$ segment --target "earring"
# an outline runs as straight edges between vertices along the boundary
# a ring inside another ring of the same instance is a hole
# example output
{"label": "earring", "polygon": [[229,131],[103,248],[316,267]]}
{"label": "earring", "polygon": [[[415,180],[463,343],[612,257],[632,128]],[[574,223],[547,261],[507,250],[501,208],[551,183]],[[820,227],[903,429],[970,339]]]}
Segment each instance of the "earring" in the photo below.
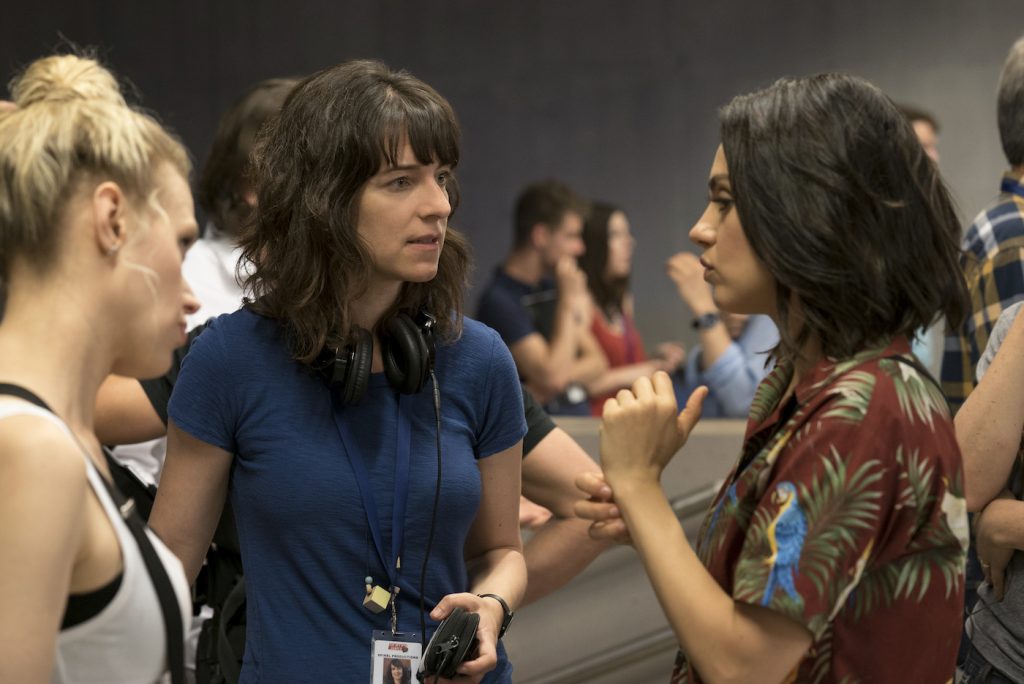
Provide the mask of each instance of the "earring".
{"label": "earring", "polygon": [[106,252],[106,257],[112,257],[119,251],[120,247],[120,243],[115,243],[108,248]]}

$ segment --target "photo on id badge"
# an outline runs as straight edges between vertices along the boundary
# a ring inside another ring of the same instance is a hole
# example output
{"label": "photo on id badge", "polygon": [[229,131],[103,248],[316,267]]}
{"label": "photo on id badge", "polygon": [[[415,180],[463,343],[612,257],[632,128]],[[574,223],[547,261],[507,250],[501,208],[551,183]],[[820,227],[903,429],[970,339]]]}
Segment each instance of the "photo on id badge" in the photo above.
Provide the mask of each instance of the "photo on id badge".
{"label": "photo on id badge", "polygon": [[421,657],[422,647],[417,634],[393,634],[389,631],[374,632],[372,644],[371,684],[411,684],[415,679],[415,673],[418,669]]}

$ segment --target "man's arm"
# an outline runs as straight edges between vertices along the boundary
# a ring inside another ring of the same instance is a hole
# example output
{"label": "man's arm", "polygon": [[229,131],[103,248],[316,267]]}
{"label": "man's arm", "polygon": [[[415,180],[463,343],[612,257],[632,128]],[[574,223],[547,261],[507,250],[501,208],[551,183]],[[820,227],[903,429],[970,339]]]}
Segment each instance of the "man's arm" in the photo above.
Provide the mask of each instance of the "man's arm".
{"label": "man's arm", "polygon": [[975,521],[976,549],[987,581],[992,584],[996,599],[1001,601],[1004,595],[1007,578],[1005,572],[1015,551],[1024,550],[1024,501],[1017,500],[1011,492],[1004,490],[983,509]]}
{"label": "man's arm", "polygon": [[570,373],[573,381],[584,385],[600,377],[608,371],[609,365],[607,357],[589,328],[579,331],[578,340],[579,353],[573,363]]}
{"label": "man's arm", "polygon": [[555,324],[551,340],[547,340],[539,333],[529,334],[509,347],[523,381],[541,402],[545,402],[564,391],[569,384],[574,382],[585,383],[597,377],[608,368],[607,359],[588,329],[589,319],[575,314],[571,306],[563,306],[561,293],[555,316]]}
{"label": "man's arm", "polygon": [[[581,313],[572,294],[560,289],[556,306],[550,341],[538,332],[533,332],[513,343],[510,348],[520,376],[541,402],[545,402],[564,391],[570,383],[579,381],[578,372],[591,373],[595,365],[595,361],[591,354],[581,360],[581,341],[588,332],[589,319]],[[602,369],[607,367],[607,362],[599,348],[600,356],[596,364]],[[585,362],[583,366],[576,365],[581,361]]]}
{"label": "man's arm", "polygon": [[554,428],[526,455],[522,467],[523,495],[553,511],[553,518],[536,532],[525,545],[524,551],[528,573],[528,583],[523,605],[529,604],[558,589],[586,568],[611,542],[591,539],[588,532],[590,522],[577,517],[574,512],[575,503],[583,498],[574,483],[577,476],[587,472],[600,473],[598,466],[590,457],[569,435],[559,428]]}
{"label": "man's arm", "polygon": [[[1020,308],[1015,308],[1000,317],[991,345],[987,348],[979,369],[983,372],[983,377],[954,418],[955,429],[964,462],[965,493],[969,510],[978,511],[985,507],[1005,486],[1019,448],[1024,420],[1024,317],[1011,318]],[[1001,329],[1012,321],[1005,338],[999,347]],[[991,365],[986,367],[988,358],[992,358]]]}

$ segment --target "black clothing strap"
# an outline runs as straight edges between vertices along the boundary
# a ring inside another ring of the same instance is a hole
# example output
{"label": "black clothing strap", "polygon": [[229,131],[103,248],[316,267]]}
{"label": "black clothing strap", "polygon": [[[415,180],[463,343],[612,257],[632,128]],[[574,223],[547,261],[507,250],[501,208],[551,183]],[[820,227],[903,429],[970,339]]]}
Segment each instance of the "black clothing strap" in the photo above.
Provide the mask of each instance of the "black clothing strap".
{"label": "black clothing strap", "polygon": [[[126,498],[101,474],[100,478],[136,541],[159,600],[163,619],[166,639],[167,662],[172,684],[184,684],[184,625],[177,597],[165,568],[145,531],[145,526],[135,509],[134,501]],[[34,393],[20,386],[0,382],[0,393],[19,397],[53,414],[52,409]],[[109,461],[110,457],[104,450],[104,454]],[[79,447],[84,450],[84,446],[79,443]]]}
{"label": "black clothing strap", "polygon": [[933,386],[937,388],[940,394],[944,397],[945,395],[939,382],[925,366],[914,356],[897,355],[884,356],[883,358],[896,361],[902,363],[911,367],[918,371],[918,373],[931,382]]}

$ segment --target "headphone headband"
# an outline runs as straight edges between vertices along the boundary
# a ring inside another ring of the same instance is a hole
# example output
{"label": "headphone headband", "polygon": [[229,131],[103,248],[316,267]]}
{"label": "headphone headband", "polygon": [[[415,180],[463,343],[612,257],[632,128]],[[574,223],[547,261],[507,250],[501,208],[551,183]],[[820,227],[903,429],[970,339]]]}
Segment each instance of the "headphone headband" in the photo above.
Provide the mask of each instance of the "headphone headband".
{"label": "headphone headband", "polygon": [[[434,361],[435,352],[434,333],[436,318],[424,310],[419,310],[414,318],[402,311],[381,322],[378,328],[385,374],[392,387],[404,394],[417,394],[425,384]],[[353,326],[349,341],[343,348],[336,350],[328,348],[322,350],[314,366],[332,389],[340,392],[344,404],[357,404],[364,394],[369,379],[373,355],[373,339],[368,330]]]}

